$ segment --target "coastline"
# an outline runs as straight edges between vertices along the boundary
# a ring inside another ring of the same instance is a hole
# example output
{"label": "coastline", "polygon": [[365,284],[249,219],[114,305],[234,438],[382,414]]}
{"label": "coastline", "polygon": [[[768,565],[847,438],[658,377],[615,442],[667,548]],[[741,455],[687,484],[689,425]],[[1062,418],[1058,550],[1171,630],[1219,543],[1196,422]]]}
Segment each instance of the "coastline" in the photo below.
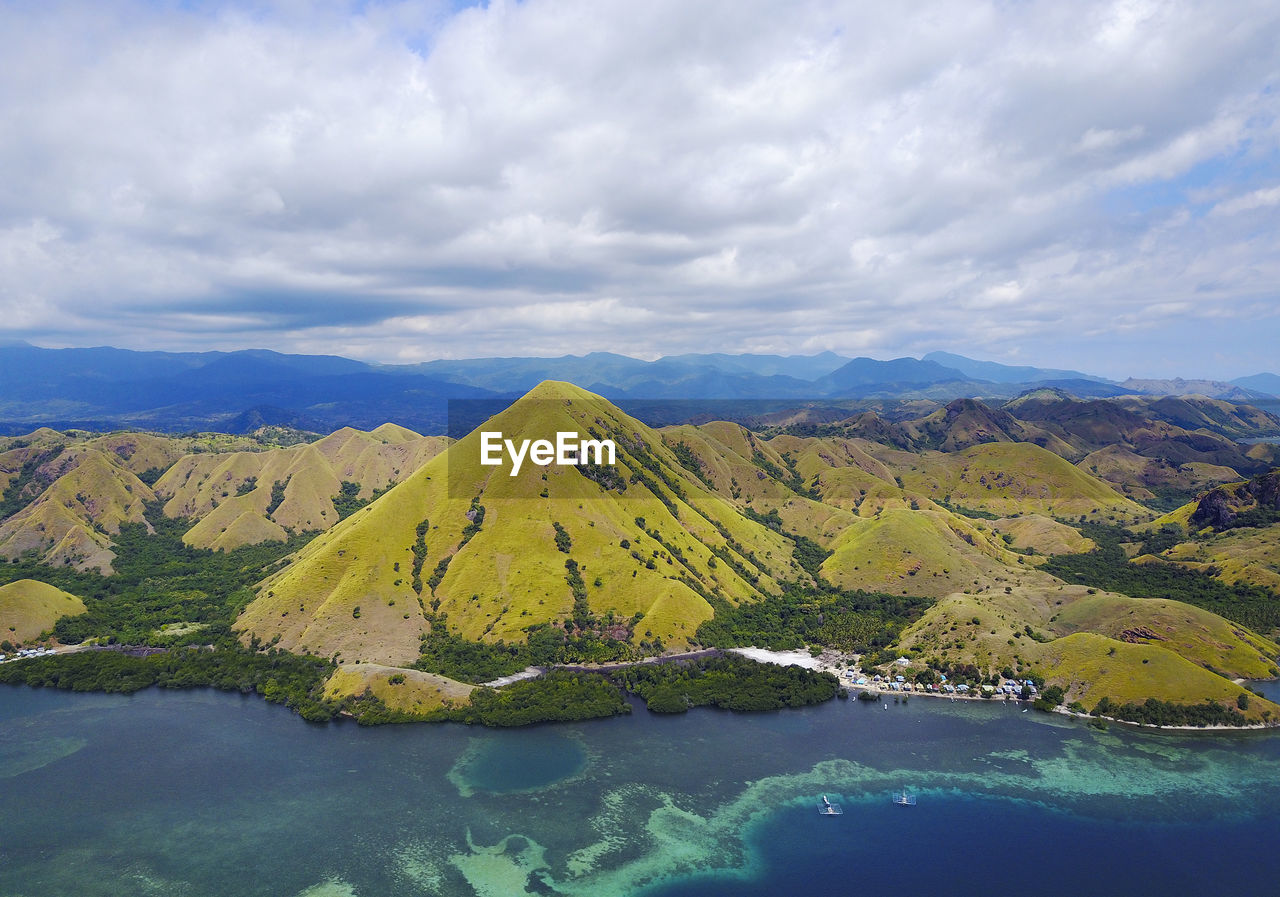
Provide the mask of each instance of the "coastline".
{"label": "coastline", "polygon": [[[784,664],[793,663],[809,669],[832,673],[840,680],[841,688],[850,693],[865,691],[875,692],[883,698],[893,694],[896,700],[908,697],[921,697],[994,704],[999,703],[1025,704],[1027,709],[1036,709],[1032,702],[1006,695],[986,697],[981,694],[954,694],[924,690],[915,690],[899,693],[886,692],[880,686],[884,683],[869,683],[862,685],[848,683],[845,673],[849,668],[848,663],[842,661],[840,665],[828,657],[824,662],[824,654],[815,657],[803,651],[772,651],[760,648],[736,648],[729,651],[759,662]],[[1082,721],[1099,720],[1143,730],[1175,732],[1221,732],[1264,731],[1280,728],[1280,721],[1234,726],[1217,724],[1202,726],[1165,726],[1134,722],[1107,716],[1098,716],[1073,712],[1063,705],[1058,705],[1051,712]]]}
{"label": "coastline", "polygon": [[1241,726],[1232,726],[1216,724],[1201,726],[1163,726],[1130,721],[1108,716],[1076,713],[1061,705],[1054,708],[1052,712],[1079,720],[1101,720],[1119,725],[1138,729],[1173,732],[1231,732],[1262,731],[1280,728],[1280,721],[1271,723],[1258,723]]}
{"label": "coastline", "polygon": [[[726,648],[707,648],[645,658],[641,660],[589,665],[558,664],[545,667],[529,667],[515,674],[480,684],[481,688],[499,688],[544,675],[555,670],[605,674],[619,669],[672,663],[733,654],[758,663],[785,666],[794,665],[812,671],[829,673],[837,678],[839,689],[847,694],[871,693],[881,700],[893,696],[896,703],[905,703],[911,696],[982,703],[1023,705],[1022,710],[1036,709],[1033,702],[1005,694],[991,694],[986,692],[952,693],[922,689],[917,686],[901,691],[886,690],[886,682],[857,684],[849,680],[849,671],[856,668],[850,658],[825,652],[815,655],[806,650],[779,651],[755,647]],[[1213,724],[1201,726],[1187,725],[1160,725],[1131,721],[1110,716],[1073,712],[1062,704],[1048,712],[1087,722],[1101,720],[1136,729],[1182,733],[1254,732],[1280,729],[1280,720],[1252,723],[1240,726]],[[77,645],[56,645],[49,653],[65,655],[92,650],[97,646]],[[349,711],[341,711],[336,716],[353,717]],[[26,659],[14,657],[11,661]]]}

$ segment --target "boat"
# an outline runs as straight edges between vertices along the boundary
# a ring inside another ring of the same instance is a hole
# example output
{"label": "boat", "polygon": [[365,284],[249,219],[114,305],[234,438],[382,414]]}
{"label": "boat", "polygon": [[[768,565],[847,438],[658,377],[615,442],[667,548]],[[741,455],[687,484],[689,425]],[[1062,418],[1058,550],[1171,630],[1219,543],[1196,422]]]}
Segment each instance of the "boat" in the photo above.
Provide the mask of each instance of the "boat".
{"label": "boat", "polygon": [[819,814],[831,816],[838,815],[842,815],[843,811],[840,805],[831,803],[826,795],[822,795],[822,803],[818,810]]}
{"label": "boat", "polygon": [[916,796],[909,794],[905,789],[900,792],[894,794],[893,799],[894,804],[902,806],[916,806]]}

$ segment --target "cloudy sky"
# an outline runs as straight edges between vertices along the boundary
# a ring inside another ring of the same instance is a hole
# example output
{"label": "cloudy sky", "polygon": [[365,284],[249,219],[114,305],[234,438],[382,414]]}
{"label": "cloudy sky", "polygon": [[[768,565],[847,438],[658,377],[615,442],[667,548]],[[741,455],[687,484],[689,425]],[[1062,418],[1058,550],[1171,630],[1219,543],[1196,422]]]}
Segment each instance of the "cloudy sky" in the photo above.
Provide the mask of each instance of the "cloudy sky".
{"label": "cloudy sky", "polygon": [[266,347],[394,362],[501,354],[542,355],[608,350],[644,357],[692,351],[864,354],[884,358],[942,349],[994,360],[1072,367],[1109,375],[1232,377],[1280,367],[1280,4],[1261,2],[828,2],[542,0],[474,6],[443,3],[0,2],[0,337],[44,345],[182,349]]}

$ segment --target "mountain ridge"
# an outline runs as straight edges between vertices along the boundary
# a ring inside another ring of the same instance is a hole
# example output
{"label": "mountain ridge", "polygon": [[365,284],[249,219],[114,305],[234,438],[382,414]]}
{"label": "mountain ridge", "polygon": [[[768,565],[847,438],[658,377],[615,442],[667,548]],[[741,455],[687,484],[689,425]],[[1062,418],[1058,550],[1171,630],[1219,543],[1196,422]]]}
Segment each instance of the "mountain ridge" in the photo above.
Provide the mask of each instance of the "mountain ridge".
{"label": "mountain ridge", "polygon": [[0,431],[15,435],[49,423],[63,428],[247,432],[266,422],[327,431],[346,425],[367,429],[389,420],[425,433],[444,433],[448,401],[496,396],[514,399],[546,379],[579,382],[612,401],[658,399],[709,400],[756,400],[925,399],[946,402],[956,398],[1011,399],[1031,388],[1058,387],[1083,397],[1114,397],[1125,393],[1184,392],[1193,388],[1237,401],[1280,393],[1280,376],[1261,374],[1233,382],[1132,380],[1123,385],[1076,371],[999,364],[944,352],[887,360],[849,358],[830,352],[807,355],[696,353],[666,356],[650,362],[606,351],[549,358],[484,358],[390,365],[369,363],[330,355],[292,355],[259,348],[227,352],[143,352],[106,347],[54,349],[14,343],[0,346]]}

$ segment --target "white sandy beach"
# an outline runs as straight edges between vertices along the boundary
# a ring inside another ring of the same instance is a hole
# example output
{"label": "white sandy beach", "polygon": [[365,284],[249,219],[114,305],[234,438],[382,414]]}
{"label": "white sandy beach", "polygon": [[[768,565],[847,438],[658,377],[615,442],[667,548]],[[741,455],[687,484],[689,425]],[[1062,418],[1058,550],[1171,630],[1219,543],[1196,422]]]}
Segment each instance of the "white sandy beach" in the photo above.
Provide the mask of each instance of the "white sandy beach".
{"label": "white sandy beach", "polygon": [[728,651],[758,662],[782,665],[794,665],[813,670],[821,669],[823,665],[807,651],[800,650],[786,651],[776,651],[752,647],[746,648],[733,648]]}

